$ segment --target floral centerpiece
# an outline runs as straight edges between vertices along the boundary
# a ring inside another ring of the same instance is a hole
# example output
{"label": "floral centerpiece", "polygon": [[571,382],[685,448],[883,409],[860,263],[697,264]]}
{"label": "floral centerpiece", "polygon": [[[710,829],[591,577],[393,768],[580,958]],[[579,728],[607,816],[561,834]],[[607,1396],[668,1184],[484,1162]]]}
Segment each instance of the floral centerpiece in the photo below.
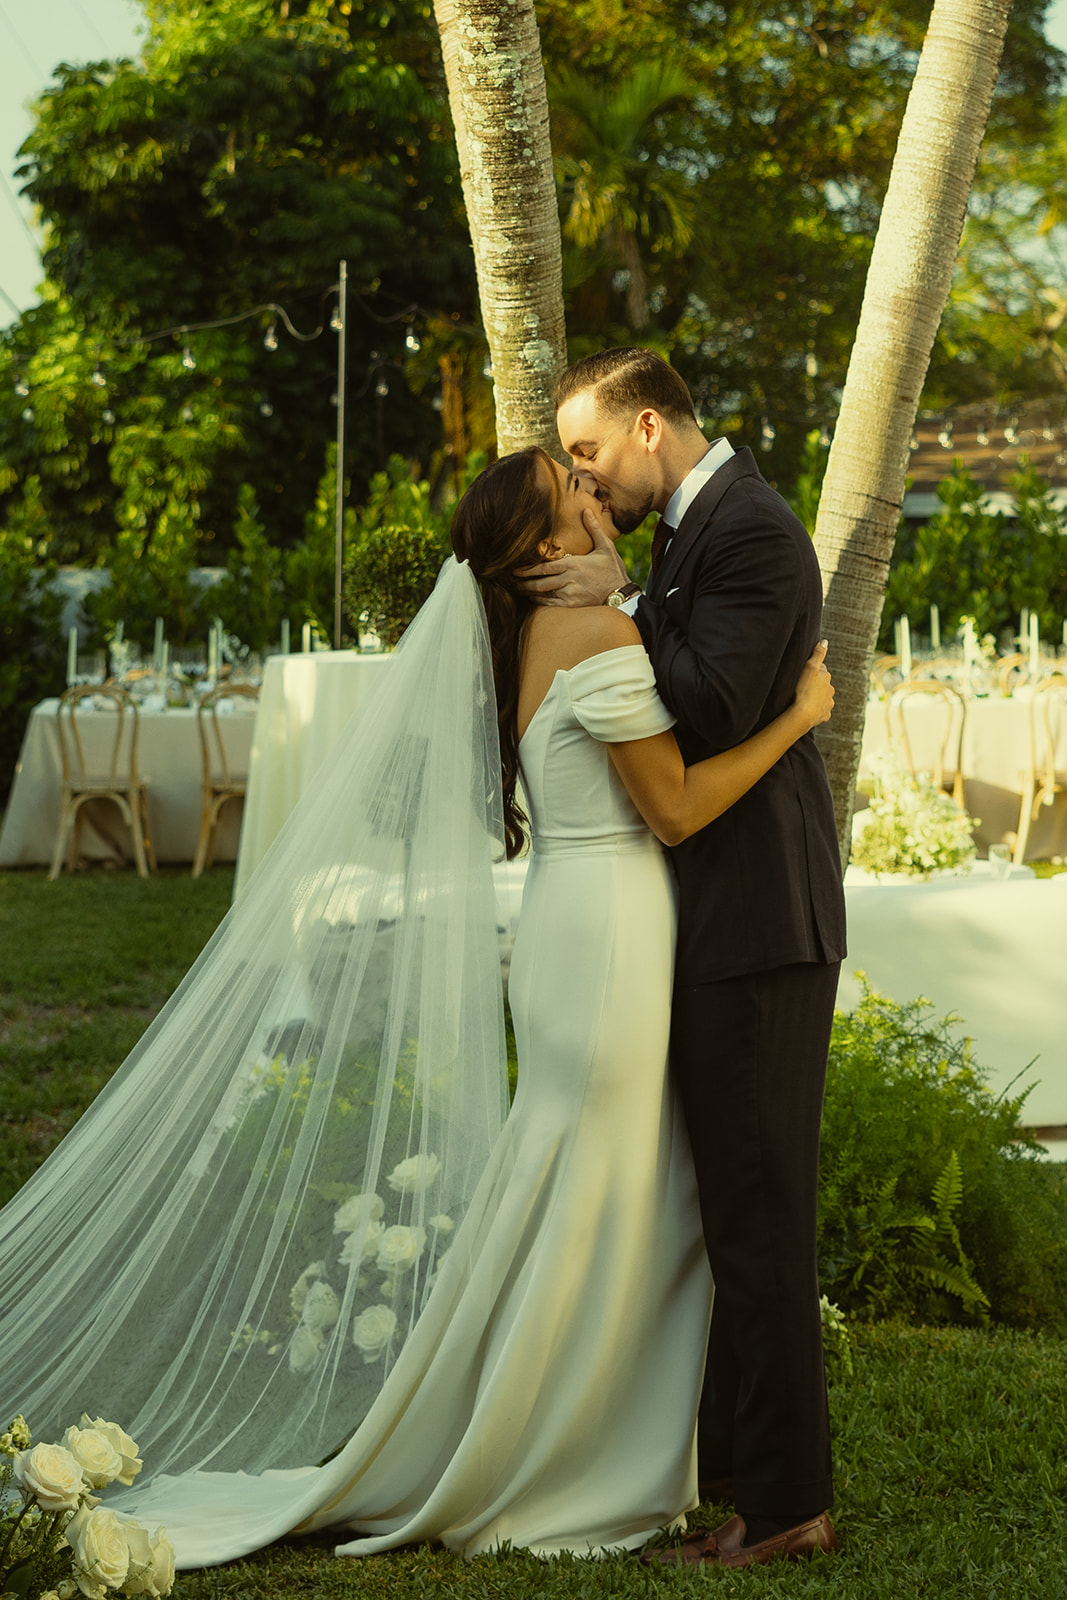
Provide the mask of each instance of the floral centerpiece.
{"label": "floral centerpiece", "polygon": [[868,812],[857,814],[851,857],[856,865],[877,875],[900,874],[928,878],[938,872],[969,871],[976,854],[973,832],[977,822],[948,795],[934,786],[929,774],[912,775],[900,763],[894,751],[880,753],[872,763],[873,788]]}
{"label": "floral centerpiece", "polygon": [[135,1520],[102,1507],[96,1492],[115,1482],[130,1487],[143,1465],[136,1443],[117,1424],[82,1414],[80,1425],[68,1427],[61,1442],[31,1444],[31,1432],[23,1416],[17,1416],[0,1438],[0,1600],[104,1600],[108,1595],[161,1597],[170,1593],[175,1575],[174,1550],[162,1527],[152,1535]]}

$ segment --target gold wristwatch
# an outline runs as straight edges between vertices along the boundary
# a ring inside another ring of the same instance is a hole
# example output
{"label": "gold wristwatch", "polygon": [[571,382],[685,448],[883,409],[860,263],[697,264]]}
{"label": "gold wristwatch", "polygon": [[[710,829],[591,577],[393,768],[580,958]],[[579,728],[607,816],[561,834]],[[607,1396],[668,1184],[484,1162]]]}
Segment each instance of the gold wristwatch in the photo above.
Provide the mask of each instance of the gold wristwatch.
{"label": "gold wristwatch", "polygon": [[628,581],[609,594],[604,603],[613,608],[620,608],[631,598],[641,593],[640,585],[632,581]]}

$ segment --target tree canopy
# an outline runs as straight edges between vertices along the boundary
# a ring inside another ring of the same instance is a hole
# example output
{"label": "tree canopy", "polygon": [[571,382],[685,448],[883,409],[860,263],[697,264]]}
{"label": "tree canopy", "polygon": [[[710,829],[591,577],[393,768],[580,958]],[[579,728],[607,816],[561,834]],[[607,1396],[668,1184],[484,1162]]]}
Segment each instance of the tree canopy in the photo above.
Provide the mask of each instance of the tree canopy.
{"label": "tree canopy", "polygon": [[[104,560],[117,531],[145,542],[181,536],[210,565],[239,544],[241,485],[252,484],[267,538],[282,548],[301,541],[335,430],[336,344],[329,327],[338,259],[347,258],[350,284],[347,470],[355,503],[392,454],[414,460],[435,483],[492,440],[491,394],[439,51],[429,3],[411,0],[147,0],[150,31],[142,60],[63,65],[40,103],[22,174],[47,230],[44,297],[0,343],[0,524],[37,519],[44,553],[67,562]],[[687,377],[706,422],[760,448],[770,477],[791,482],[809,432],[832,427],[903,104],[929,15],[931,0],[685,0],[545,0],[538,8],[551,93],[571,357],[609,341],[660,347]],[[1063,380],[1062,303],[1021,245],[1055,217],[1063,155],[1059,57],[1041,34],[1046,0],[1016,0],[990,127],[985,173],[954,302],[933,361],[931,389],[940,405],[990,392],[1041,393]],[[305,343],[271,310],[208,332],[181,329],[281,304]]]}

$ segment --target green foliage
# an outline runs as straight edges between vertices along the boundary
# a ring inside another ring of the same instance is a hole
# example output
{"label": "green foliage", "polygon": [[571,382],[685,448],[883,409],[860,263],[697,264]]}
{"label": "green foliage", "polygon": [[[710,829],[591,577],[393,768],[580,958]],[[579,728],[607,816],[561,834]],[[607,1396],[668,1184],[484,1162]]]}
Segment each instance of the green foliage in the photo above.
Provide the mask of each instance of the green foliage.
{"label": "green foliage", "polygon": [[983,487],[958,461],[936,491],[945,508],[915,532],[902,534],[887,584],[879,644],[885,650],[891,646],[893,620],[907,614],[914,627],[925,628],[930,603],[939,604],[943,636],[950,639],[964,615],[974,616],[979,634],[1017,630],[1020,610],[1025,606],[1038,615],[1043,637],[1057,637],[1067,608],[1067,514],[1050,504],[1048,485],[1026,462],[1008,481],[1018,505],[1016,518],[982,509]]}
{"label": "green foliage", "polygon": [[[346,555],[344,602],[350,624],[355,632],[362,616],[388,647],[393,647],[433,589],[443,562],[451,552],[449,533],[452,505],[439,509],[432,502],[430,484],[417,479],[411,464],[393,455],[386,471],[373,477],[368,500],[355,519],[355,535]],[[462,489],[484,465],[484,457],[470,457]]]}
{"label": "green foliage", "polygon": [[47,585],[55,570],[38,559],[37,552],[41,538],[39,481],[29,480],[24,499],[0,532],[0,800],[6,799],[29,711],[40,699],[62,691],[65,655],[61,633],[61,602]]}
{"label": "green foliage", "polygon": [[859,1007],[835,1018],[825,1099],[820,1180],[820,1276],[824,1292],[847,1311],[866,1317],[893,1316],[935,1321],[992,1316],[1005,1322],[1062,1325],[1067,1301],[1067,1191],[1062,1170],[1039,1159],[1025,1141],[1017,1120],[1026,1094],[998,1100],[985,1088],[968,1043],[954,1035],[948,1019],[932,1024],[923,1000],[901,1005],[866,991]]}
{"label": "green foliage", "polygon": [[228,555],[226,575],[212,591],[211,601],[228,630],[255,651],[262,651],[277,641],[284,610],[283,572],[283,553],[271,545],[265,531],[253,485],[245,483],[239,487],[234,531],[235,546]]}

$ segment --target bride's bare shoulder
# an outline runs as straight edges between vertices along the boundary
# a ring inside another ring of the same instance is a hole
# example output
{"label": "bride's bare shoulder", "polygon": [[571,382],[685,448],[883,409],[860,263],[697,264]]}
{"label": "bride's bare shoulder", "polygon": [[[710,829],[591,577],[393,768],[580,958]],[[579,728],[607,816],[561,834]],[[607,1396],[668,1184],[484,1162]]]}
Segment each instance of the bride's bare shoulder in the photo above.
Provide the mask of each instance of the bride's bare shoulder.
{"label": "bride's bare shoulder", "polygon": [[641,644],[641,637],[635,622],[622,611],[606,606],[574,607],[539,607],[529,624],[528,650],[538,656],[551,656],[556,670],[566,670],[592,656],[612,649]]}

